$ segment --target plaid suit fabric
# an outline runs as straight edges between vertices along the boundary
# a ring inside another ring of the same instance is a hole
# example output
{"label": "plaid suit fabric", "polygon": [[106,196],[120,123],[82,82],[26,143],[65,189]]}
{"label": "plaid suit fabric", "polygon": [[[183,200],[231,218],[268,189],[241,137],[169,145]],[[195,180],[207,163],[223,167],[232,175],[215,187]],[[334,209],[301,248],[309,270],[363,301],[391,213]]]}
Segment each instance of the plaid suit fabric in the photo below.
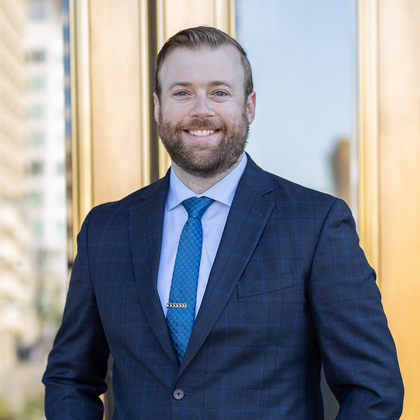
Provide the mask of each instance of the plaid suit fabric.
{"label": "plaid suit fabric", "polygon": [[[327,379],[341,406],[338,419],[398,419],[401,413],[403,389],[393,341],[387,326],[373,272],[359,246],[352,217],[346,205],[333,197],[309,190],[262,171],[250,159],[237,190],[204,296],[183,361],[179,365],[164,318],[156,288],[162,234],[163,214],[168,187],[168,177],[120,201],[95,208],[87,218],[79,236],[79,250],[72,276],[64,318],[44,376],[47,419],[101,419],[101,403],[96,396],[103,391],[107,355],[110,350],[115,360],[113,383],[116,406],[115,419],[275,419],[323,419],[323,413],[319,382],[320,368],[323,360]],[[185,397],[178,401],[171,396],[175,388],[184,389]]]}

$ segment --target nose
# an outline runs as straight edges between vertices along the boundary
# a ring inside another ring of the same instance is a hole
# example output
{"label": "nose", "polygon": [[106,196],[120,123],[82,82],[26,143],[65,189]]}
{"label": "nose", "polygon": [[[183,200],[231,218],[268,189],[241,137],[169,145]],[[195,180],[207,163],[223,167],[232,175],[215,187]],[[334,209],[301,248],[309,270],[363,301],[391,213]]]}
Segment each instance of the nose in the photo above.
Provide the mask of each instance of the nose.
{"label": "nose", "polygon": [[189,117],[197,117],[201,118],[214,116],[215,112],[212,107],[211,101],[206,94],[197,94],[192,103],[192,106],[189,112]]}

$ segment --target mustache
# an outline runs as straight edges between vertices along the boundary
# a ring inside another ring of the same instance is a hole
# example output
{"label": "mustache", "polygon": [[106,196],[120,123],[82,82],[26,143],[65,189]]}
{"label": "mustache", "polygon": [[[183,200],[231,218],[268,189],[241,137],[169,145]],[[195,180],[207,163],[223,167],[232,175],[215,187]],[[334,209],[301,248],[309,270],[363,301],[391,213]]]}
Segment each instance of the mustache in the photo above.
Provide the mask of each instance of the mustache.
{"label": "mustache", "polygon": [[176,131],[181,131],[189,129],[204,129],[221,130],[226,131],[227,127],[226,123],[222,121],[205,119],[192,119],[188,120],[184,120],[177,123],[174,127]]}

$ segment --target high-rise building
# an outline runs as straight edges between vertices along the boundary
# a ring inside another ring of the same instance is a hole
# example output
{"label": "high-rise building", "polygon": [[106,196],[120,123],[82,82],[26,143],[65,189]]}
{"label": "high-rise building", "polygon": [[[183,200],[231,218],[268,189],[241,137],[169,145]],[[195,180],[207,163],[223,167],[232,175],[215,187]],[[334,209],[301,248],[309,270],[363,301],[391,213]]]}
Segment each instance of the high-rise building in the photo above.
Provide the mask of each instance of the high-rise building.
{"label": "high-rise building", "polygon": [[26,110],[26,167],[27,219],[31,227],[32,235],[32,246],[37,284],[38,308],[44,336],[47,340],[55,334],[54,320],[61,316],[64,300],[64,295],[67,276],[66,231],[65,128],[63,51],[62,29],[61,24],[59,2],[52,0],[28,1],[28,20],[25,28],[24,47],[26,54],[26,67],[27,87],[25,96]]}
{"label": "high-rise building", "polygon": [[26,419],[25,406],[33,404],[34,398],[42,405],[42,387],[40,380],[48,352],[62,313],[67,275],[66,236],[66,198],[63,46],[60,13],[60,0],[0,0],[0,410],[4,410],[4,403],[16,418]]}
{"label": "high-rise building", "polygon": [[22,209],[25,191],[24,118],[24,96],[25,78],[23,41],[26,10],[24,0],[1,0],[0,5],[0,369],[16,364],[18,357],[18,348],[28,346],[34,342],[37,334],[37,320],[35,314],[34,298],[36,285],[31,277],[32,272],[29,254],[30,233]]}

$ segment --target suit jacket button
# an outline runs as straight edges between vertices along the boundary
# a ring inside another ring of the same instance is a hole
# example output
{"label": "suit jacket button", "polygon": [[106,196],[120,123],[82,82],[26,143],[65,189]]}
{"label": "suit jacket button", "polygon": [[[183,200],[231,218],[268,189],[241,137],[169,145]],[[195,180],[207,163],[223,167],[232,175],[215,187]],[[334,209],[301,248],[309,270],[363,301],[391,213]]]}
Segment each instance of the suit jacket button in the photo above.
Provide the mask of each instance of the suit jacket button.
{"label": "suit jacket button", "polygon": [[185,394],[183,390],[181,389],[175,389],[177,390],[173,391],[173,397],[177,400],[182,400],[184,398]]}

